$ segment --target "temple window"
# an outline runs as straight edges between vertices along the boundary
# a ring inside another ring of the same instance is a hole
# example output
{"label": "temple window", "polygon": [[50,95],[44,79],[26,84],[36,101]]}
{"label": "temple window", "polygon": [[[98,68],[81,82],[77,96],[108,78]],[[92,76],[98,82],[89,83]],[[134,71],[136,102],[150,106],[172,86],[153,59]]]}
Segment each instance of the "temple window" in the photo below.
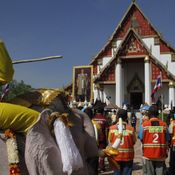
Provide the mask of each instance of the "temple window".
{"label": "temple window", "polygon": [[159,37],[154,37],[154,45],[160,45],[160,41]]}
{"label": "temple window", "polygon": [[173,53],[171,54],[172,60],[173,61],[175,62],[175,53]]}
{"label": "temple window", "polygon": [[98,60],[98,64],[99,66],[103,65],[102,58],[99,58]]}

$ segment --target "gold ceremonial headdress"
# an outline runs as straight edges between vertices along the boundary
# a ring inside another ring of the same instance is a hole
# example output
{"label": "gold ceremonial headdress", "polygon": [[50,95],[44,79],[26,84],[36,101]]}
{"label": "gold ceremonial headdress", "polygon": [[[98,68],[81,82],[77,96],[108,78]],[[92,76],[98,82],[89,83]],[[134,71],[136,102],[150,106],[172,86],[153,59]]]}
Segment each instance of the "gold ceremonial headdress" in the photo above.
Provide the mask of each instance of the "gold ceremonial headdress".
{"label": "gold ceremonial headdress", "polygon": [[43,88],[39,89],[36,89],[29,92],[27,92],[16,97],[9,102],[11,103],[28,107],[31,107],[33,105],[37,105],[46,106],[50,104],[55,98],[61,94],[64,94],[66,97],[68,94],[66,92],[60,89],[50,89]]}
{"label": "gold ceremonial headdress", "polygon": [[63,91],[59,89],[39,89],[37,90],[41,95],[40,104],[43,105],[48,105],[59,95],[63,93]]}

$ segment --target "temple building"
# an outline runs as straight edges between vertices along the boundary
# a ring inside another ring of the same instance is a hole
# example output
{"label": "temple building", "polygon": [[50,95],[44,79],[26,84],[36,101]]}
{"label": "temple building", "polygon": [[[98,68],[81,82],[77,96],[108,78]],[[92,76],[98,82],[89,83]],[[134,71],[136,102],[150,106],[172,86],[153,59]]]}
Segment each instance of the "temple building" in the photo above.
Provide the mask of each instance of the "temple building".
{"label": "temple building", "polygon": [[109,98],[111,102],[116,104],[117,106],[122,107],[123,103],[129,103],[134,109],[138,109],[140,105],[146,103],[151,104],[152,102],[151,94],[157,78],[161,73],[162,81],[162,87],[155,95],[155,99],[161,96],[163,97],[163,103],[168,105],[175,106],[175,49],[168,44],[144,14],[135,1],[133,1],[110,38],[101,50],[97,54],[90,63],[93,67],[93,75],[94,85],[93,83],[94,100],[99,99],[104,102]]}

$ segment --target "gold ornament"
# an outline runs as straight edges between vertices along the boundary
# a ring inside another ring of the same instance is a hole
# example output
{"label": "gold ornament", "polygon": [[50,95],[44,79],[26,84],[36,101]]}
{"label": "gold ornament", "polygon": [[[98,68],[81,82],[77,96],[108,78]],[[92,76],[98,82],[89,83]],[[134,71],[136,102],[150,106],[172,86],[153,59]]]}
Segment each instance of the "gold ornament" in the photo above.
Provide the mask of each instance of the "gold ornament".
{"label": "gold ornament", "polygon": [[107,146],[106,149],[103,149],[104,153],[108,156],[115,156],[119,154],[119,151],[116,149],[110,146]]}

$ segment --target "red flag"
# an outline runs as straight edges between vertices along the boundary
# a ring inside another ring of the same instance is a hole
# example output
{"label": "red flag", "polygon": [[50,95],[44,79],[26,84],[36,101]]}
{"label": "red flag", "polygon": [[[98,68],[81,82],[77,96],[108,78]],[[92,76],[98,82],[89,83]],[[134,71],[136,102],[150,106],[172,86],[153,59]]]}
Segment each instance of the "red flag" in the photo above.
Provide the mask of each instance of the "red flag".
{"label": "red flag", "polygon": [[156,92],[160,89],[161,89],[162,85],[162,78],[161,74],[159,75],[158,76],[156,80],[156,82],[153,89],[151,96],[154,102],[154,96]]}

